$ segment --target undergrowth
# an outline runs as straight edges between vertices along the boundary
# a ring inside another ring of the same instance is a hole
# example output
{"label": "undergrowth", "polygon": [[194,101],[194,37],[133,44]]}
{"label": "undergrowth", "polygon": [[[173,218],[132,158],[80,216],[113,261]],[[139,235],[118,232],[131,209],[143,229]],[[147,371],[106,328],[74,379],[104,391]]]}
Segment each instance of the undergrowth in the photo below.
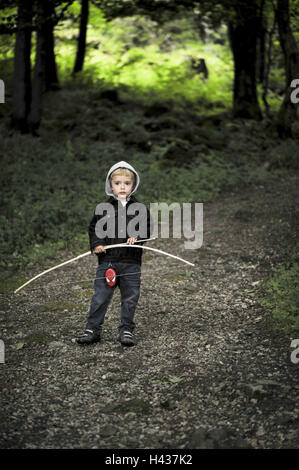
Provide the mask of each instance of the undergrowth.
{"label": "undergrowth", "polygon": [[299,261],[298,254],[290,257],[288,264],[280,267],[264,284],[264,288],[266,295],[261,304],[271,313],[271,322],[275,329],[281,330],[288,334],[293,333],[299,333],[299,285],[298,281],[299,275]]}

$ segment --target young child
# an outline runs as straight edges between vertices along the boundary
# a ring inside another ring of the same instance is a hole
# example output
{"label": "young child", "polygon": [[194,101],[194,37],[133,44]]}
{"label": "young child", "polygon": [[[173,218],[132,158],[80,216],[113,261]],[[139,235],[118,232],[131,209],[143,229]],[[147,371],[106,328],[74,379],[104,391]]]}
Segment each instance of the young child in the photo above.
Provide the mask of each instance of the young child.
{"label": "young child", "polygon": [[[112,225],[112,233],[100,231],[100,227],[107,230],[107,221],[111,222],[111,211],[106,212],[104,220],[104,211],[97,210],[101,205],[97,206],[89,227],[90,248],[98,257],[98,266],[94,283],[94,294],[92,298],[85,331],[76,341],[81,345],[91,344],[100,341],[105,315],[114,292],[115,286],[119,286],[121,297],[121,308],[118,340],[125,346],[134,346],[133,332],[135,327],[134,315],[139,297],[141,276],[142,249],[126,247],[112,248],[105,251],[105,246],[114,244],[125,243],[132,246],[139,239],[150,238],[151,222],[149,210],[132,195],[137,191],[140,181],[139,175],[131,165],[122,161],[111,167],[107,175],[105,188],[106,194],[110,197],[104,206],[111,204],[114,219]],[[134,225],[132,221],[136,215],[133,210],[136,206],[142,209],[140,217],[136,226],[142,236],[132,236],[130,226]],[[107,268],[113,268],[116,274],[116,284],[112,286],[108,284],[105,278]]]}

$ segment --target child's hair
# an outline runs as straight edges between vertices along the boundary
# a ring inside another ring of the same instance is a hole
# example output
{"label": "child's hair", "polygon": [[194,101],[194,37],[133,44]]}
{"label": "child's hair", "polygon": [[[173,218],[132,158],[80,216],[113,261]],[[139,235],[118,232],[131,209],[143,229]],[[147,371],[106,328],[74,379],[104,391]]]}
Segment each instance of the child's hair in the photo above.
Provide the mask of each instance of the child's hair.
{"label": "child's hair", "polygon": [[135,174],[130,170],[126,168],[117,168],[115,171],[114,170],[110,176],[110,182],[116,176],[127,176],[133,179],[133,185],[135,185]]}

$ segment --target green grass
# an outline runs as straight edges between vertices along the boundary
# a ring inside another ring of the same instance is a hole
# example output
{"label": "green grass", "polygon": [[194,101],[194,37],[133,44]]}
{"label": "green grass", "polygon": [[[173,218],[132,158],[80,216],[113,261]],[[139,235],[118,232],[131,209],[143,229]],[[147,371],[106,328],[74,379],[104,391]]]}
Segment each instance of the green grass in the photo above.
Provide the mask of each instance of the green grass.
{"label": "green grass", "polygon": [[[223,107],[231,106],[233,69],[232,56],[228,44],[224,47],[214,43],[204,44],[200,42],[196,28],[188,18],[177,20],[174,24],[171,22],[162,28],[150,19],[136,16],[131,18],[119,18],[107,23],[99,10],[90,4],[90,17],[87,35],[87,47],[83,79],[89,78],[89,85],[101,82],[109,86],[126,88],[134,91],[135,98],[147,103],[156,100],[165,100],[170,99],[179,102],[217,102]],[[56,35],[57,39],[56,54],[59,73],[64,82],[70,82],[76,49],[76,42],[73,38],[78,34],[78,24],[66,21],[57,27]],[[190,56],[199,56],[205,59],[209,70],[209,81],[203,82],[191,69]],[[78,1],[71,8],[74,14],[78,14]],[[164,43],[169,28],[169,40]]]}
{"label": "green grass", "polygon": [[287,266],[283,266],[274,274],[271,277],[265,284],[264,289],[265,287],[266,297],[261,303],[267,308],[271,315],[271,320],[274,327],[275,328],[285,331],[287,333],[299,333],[299,285],[298,281],[299,275],[299,268],[298,257]]}
{"label": "green grass", "polygon": [[4,279],[0,279],[0,294],[6,294],[11,293],[16,289],[27,281],[27,280],[24,276],[18,275],[20,276],[12,276],[8,278]]}
{"label": "green grass", "polygon": [[44,331],[37,331],[33,333],[32,333],[25,338],[25,342],[24,344],[28,346],[33,345],[38,345],[40,346],[49,344],[50,342],[54,340],[54,337],[53,337],[46,332]]}

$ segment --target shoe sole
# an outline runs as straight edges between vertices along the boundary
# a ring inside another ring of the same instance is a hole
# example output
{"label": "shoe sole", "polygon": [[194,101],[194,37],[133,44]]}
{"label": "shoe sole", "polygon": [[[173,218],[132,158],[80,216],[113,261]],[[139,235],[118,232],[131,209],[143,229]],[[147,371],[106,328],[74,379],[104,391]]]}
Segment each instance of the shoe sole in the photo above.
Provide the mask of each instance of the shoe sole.
{"label": "shoe sole", "polygon": [[101,341],[101,338],[98,339],[97,339],[90,341],[78,342],[80,341],[76,340],[77,344],[81,346],[86,346],[97,343]]}
{"label": "shoe sole", "polygon": [[131,347],[135,345],[135,342],[130,342],[122,341],[119,337],[118,340],[121,344],[122,345],[127,347]]}

